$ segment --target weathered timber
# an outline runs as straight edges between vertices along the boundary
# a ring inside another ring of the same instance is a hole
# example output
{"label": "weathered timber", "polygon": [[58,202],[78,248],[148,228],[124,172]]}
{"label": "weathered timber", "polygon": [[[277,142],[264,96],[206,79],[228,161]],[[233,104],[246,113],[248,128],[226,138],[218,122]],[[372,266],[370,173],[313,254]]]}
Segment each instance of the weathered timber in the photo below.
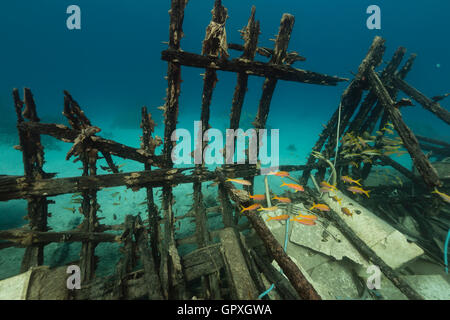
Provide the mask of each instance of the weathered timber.
{"label": "weathered timber", "polygon": [[257,265],[269,282],[273,283],[277,291],[280,295],[282,297],[286,300],[296,300],[300,299],[299,295],[293,287],[291,283],[277,270],[273,266],[268,260],[263,257],[259,255],[253,250],[251,250],[250,253]]}
{"label": "weathered timber", "polygon": [[379,156],[378,159],[381,163],[382,165],[386,166],[390,166],[411,180],[416,183],[422,183],[422,180],[415,176],[414,173],[389,157],[382,155],[384,156]]}
{"label": "weathered timber", "polygon": [[[365,58],[360,65],[358,69],[358,73],[346,89],[341,97],[340,103],[338,107],[319,136],[319,138],[314,146],[308,159],[306,165],[309,166],[315,163],[316,159],[313,155],[314,152],[320,152],[328,139],[328,145],[325,152],[330,153],[334,149],[336,142],[336,133],[338,124],[339,110],[341,109],[341,126],[340,135],[344,132],[346,125],[353,114],[361,99],[365,86],[365,81],[363,81],[368,68],[378,66],[381,62],[385,48],[384,44],[385,40],[379,37],[375,37],[369,50]],[[308,181],[312,170],[308,169],[303,171],[302,177],[300,181],[301,184],[306,184]]]}
{"label": "weathered timber", "polygon": [[134,232],[135,228],[135,219],[137,218],[131,215],[126,215],[124,224],[126,228],[120,237],[122,243],[124,244],[121,250],[122,255],[116,266],[116,275],[117,281],[113,291],[115,295],[120,299],[126,298],[126,275],[130,273],[134,267],[136,263],[135,251],[136,245],[133,239]]}
{"label": "weathered timber", "polygon": [[[357,131],[364,132],[359,130],[363,121],[365,120],[375,104],[377,100],[376,94],[371,90],[370,90],[361,105],[358,112],[352,122],[349,126],[347,132]],[[402,47],[399,47],[394,54],[392,58],[381,74],[380,79],[386,87],[390,82],[401,62],[406,52],[406,48]]]}
{"label": "weathered timber", "polygon": [[389,118],[393,123],[395,129],[401,138],[404,146],[408,151],[412,159],[414,164],[427,186],[432,189],[437,186],[441,186],[436,170],[431,165],[429,161],[425,156],[420,148],[418,141],[414,134],[404,122],[399,109],[394,107],[394,103],[386,89],[381,82],[378,76],[372,68],[367,74],[372,87],[375,91],[379,100],[383,105],[385,109],[389,114]]}
{"label": "weathered timber", "polygon": [[431,151],[433,155],[436,155],[445,157],[449,157],[450,155],[450,148],[446,147],[448,148],[437,147],[433,145],[425,143],[419,143],[421,149],[425,150],[426,151]]}
{"label": "weathered timber", "polygon": [[[287,50],[293,28],[295,20],[294,16],[285,13],[282,17],[279,30],[275,44],[274,53],[270,61],[270,65],[282,65],[282,62],[286,55]],[[261,129],[265,128],[266,123],[269,112],[270,105],[277,82],[277,79],[269,76],[267,76],[263,85],[263,91],[260,100],[254,124],[256,129]]]}
{"label": "weathered timber", "polygon": [[181,262],[183,266],[186,281],[191,281],[200,277],[214,274],[218,274],[220,270],[224,267],[224,259],[223,254],[220,243],[206,246],[189,253],[181,258]]}
{"label": "weathered timber", "polygon": [[[243,53],[240,58],[247,61],[253,61],[258,43],[258,38],[260,31],[260,22],[255,20],[255,14],[256,10],[253,5],[251,12],[251,15],[246,26],[245,26],[241,32],[241,36],[245,42],[243,48]],[[244,72],[239,72],[237,75],[237,82],[233,97],[230,118],[230,129],[237,130],[239,127],[240,118],[246,92],[248,88],[248,74]],[[219,184],[219,199],[222,205],[222,216],[223,222],[226,227],[231,227],[234,223],[232,206],[228,196],[226,190],[220,182]],[[232,153],[225,155],[227,159],[234,156],[237,138],[235,135],[233,138],[233,146]],[[252,177],[244,177],[245,179],[253,181]]]}
{"label": "weathered timber", "polygon": [[45,245],[54,242],[62,243],[65,242],[79,242],[83,241],[102,242],[119,242],[120,240],[117,235],[97,232],[91,233],[77,230],[60,232],[49,232],[37,231],[22,229],[12,229],[8,230],[4,230],[0,231],[0,240],[7,240],[11,242],[10,246],[23,247],[34,245]]}
{"label": "weathered timber", "polygon": [[340,129],[339,135],[337,138],[337,123],[329,138],[327,146],[325,148],[325,155],[328,159],[333,155],[336,147],[336,139],[341,137],[343,133],[361,100],[364,90],[367,89],[367,72],[372,68],[376,68],[381,64],[383,55],[385,51],[385,40],[377,36],[373,41],[368,53],[358,68],[358,72],[348,87],[341,96],[341,108],[342,106]]}
{"label": "weathered timber", "polygon": [[[157,270],[159,269],[160,258],[159,254],[160,250],[159,236],[160,232],[159,217],[159,212],[157,207],[154,202],[153,188],[149,185],[146,189],[146,196],[148,213],[148,217],[150,240],[154,262]],[[155,125],[156,125],[145,105],[141,110],[141,127],[143,132],[142,139],[142,147],[148,154],[153,149],[154,149],[159,142],[152,137]],[[145,170],[149,172],[153,169],[150,163],[146,162],[144,165]]]}
{"label": "weathered timber", "polygon": [[258,292],[251,276],[241,248],[240,240],[237,231],[233,228],[226,228],[220,231],[220,239],[224,256],[225,264],[225,269],[227,273],[227,278],[231,293],[231,298],[235,300],[255,300],[258,296]]}
{"label": "weathered timber", "polygon": [[[381,116],[379,124],[379,130],[382,134],[377,136],[376,147],[379,148],[385,133],[383,129],[389,120],[389,114],[384,108],[382,103],[379,100],[376,105],[367,119],[360,129],[360,133],[366,131],[372,133]],[[394,102],[397,98],[398,92],[399,90],[392,85],[392,78],[396,76],[402,79],[406,78],[407,75],[412,68],[414,62],[416,58],[416,54],[411,54],[410,56],[401,69],[395,72],[393,76],[389,74],[388,78],[383,80],[385,84],[388,83],[390,84],[385,88]],[[370,163],[366,163],[361,171],[361,177],[364,181],[369,175],[373,165]],[[400,165],[398,165],[391,160],[390,162],[394,165],[398,171]]]}
{"label": "weathered timber", "polygon": [[442,107],[439,103],[432,100],[413,87],[403,80],[397,77],[393,78],[393,85],[397,88],[405,93],[413,99],[419,103],[427,110],[431,112],[448,124],[450,124],[450,112]]}
{"label": "weathered timber", "polygon": [[146,229],[142,224],[141,216],[137,216],[135,222],[135,228],[134,228],[136,243],[137,250],[139,254],[141,262],[142,262],[145,274],[144,275],[148,293],[148,299],[153,300],[159,300],[163,298],[160,279],[158,273],[156,269],[155,262],[154,258],[148,245],[148,233]]}
{"label": "weathered timber", "polygon": [[[384,109],[381,103],[378,102],[369,115],[360,129],[361,132],[368,131],[366,132],[372,133],[380,117],[383,113]],[[396,76],[402,79],[406,78],[407,75],[410,71],[417,56],[416,54],[411,54],[408,59],[400,70],[395,72],[394,76]],[[395,87],[390,87],[386,88],[394,101],[397,97],[398,91]]]}
{"label": "weathered timber", "polygon": [[[183,174],[184,171],[195,169],[193,168],[175,168],[173,169],[160,169],[149,172],[145,171],[114,174],[109,174],[92,176],[71,177],[67,178],[43,179],[34,181],[22,176],[0,176],[0,201],[5,201],[15,199],[21,199],[34,196],[53,196],[70,193],[75,193],[92,188],[98,189],[121,186],[126,186],[134,190],[144,187],[162,187],[168,184],[173,185],[188,183],[192,183],[201,179],[201,181],[210,181],[216,179],[216,173],[205,169],[201,171],[201,176],[197,177],[195,174],[187,175]],[[237,166],[235,170],[229,168],[225,169],[230,176],[237,177],[242,177],[258,173],[255,166],[245,166],[241,167]]]}
{"label": "weathered timber", "polygon": [[[161,250],[161,260],[159,269],[163,295],[167,299],[184,299],[186,292],[179,256],[175,246],[174,233],[174,217],[172,209],[173,197],[171,184],[165,184],[163,187],[162,199],[162,209],[165,221],[163,239]],[[176,127],[179,110],[179,99],[181,83],[181,64],[175,61],[169,61],[168,65],[167,76],[168,85],[167,90],[166,101],[164,107],[164,123],[163,168],[169,169],[173,167],[171,155],[174,144],[171,140],[172,133],[175,131]],[[169,50],[174,51],[179,51],[183,31],[182,27],[184,18],[184,11],[187,4],[187,0],[172,0],[169,12],[170,19],[169,30]]]}
{"label": "weathered timber", "polygon": [[[277,262],[299,295],[301,299],[310,300],[320,300],[321,298],[310,283],[306,279],[295,263],[290,258],[268,228],[260,216],[252,213],[246,213],[245,215],[252,225],[258,235],[263,242],[268,251]],[[217,168],[218,178],[223,182],[227,189],[232,200],[237,204],[245,207],[251,204],[249,197],[238,190],[229,182],[225,182],[225,178],[220,168]]]}
{"label": "weathered timber", "polygon": [[[285,60],[286,64],[290,65],[298,61],[306,61],[306,58],[302,56],[298,53],[294,51],[292,51],[287,53]],[[257,47],[255,52],[262,56],[267,57],[272,57],[274,50],[270,48],[266,47]],[[240,51],[244,51],[244,46],[239,44],[232,43],[228,43],[228,48],[234,50]]]}
{"label": "weathered timber", "polygon": [[182,65],[200,68],[213,68],[216,70],[231,72],[245,72],[251,76],[270,77],[275,79],[312,84],[334,86],[343,81],[348,81],[348,79],[335,76],[330,76],[310,71],[295,68],[285,65],[276,65],[255,61],[245,61],[238,58],[236,59],[227,60],[216,57],[200,55],[177,50],[170,49],[162,52],[162,60],[168,61]]}
{"label": "weathered timber", "polygon": [[[92,142],[92,147],[106,153],[106,152],[119,157],[126,159],[134,160],[143,163],[149,162],[158,167],[162,167],[162,157],[146,153],[143,149],[138,149],[121,144],[114,141],[95,136],[91,136],[90,138]],[[19,129],[28,130],[36,134],[43,134],[52,136],[65,142],[74,142],[79,135],[79,131],[71,129],[66,126],[58,124],[49,124],[30,122],[18,124]]]}
{"label": "weathered timber", "polygon": [[420,141],[442,146],[445,147],[450,148],[450,143],[436,139],[422,136],[418,135],[416,135],[416,138]]}
{"label": "weathered timber", "polygon": [[[43,170],[44,160],[44,150],[41,142],[40,135],[33,134],[29,131],[22,130],[20,127],[21,124],[25,123],[23,118],[28,119],[30,123],[36,123],[40,121],[37,115],[36,107],[32,93],[29,88],[24,88],[24,100],[22,104],[17,89],[13,90],[13,96],[15,104],[15,108],[17,116],[17,126],[19,133],[19,139],[22,155],[25,175],[28,179],[35,180],[48,177]],[[39,196],[37,197],[30,197],[27,199],[28,205],[28,211],[27,218],[29,221],[29,228],[33,231],[47,231],[48,203],[46,197]],[[26,248],[21,265],[21,272],[25,272],[32,267],[42,265],[44,257],[44,245],[31,245]],[[23,117],[19,114],[23,105],[25,106],[22,113]]]}

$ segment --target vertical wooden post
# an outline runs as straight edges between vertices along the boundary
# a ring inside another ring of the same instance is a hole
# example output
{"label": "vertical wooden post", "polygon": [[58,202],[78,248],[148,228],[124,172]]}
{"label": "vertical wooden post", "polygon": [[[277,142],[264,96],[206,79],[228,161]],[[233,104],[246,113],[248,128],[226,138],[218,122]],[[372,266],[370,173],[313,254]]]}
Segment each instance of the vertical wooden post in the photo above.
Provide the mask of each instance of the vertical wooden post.
{"label": "vertical wooden post", "polygon": [[[275,43],[274,52],[270,61],[271,64],[283,64],[285,57],[286,59],[287,50],[293,28],[295,20],[294,16],[287,14],[283,14],[278,35]],[[263,86],[263,90],[254,124],[257,130],[265,128],[271,102],[278,79],[266,78]]]}
{"label": "vertical wooden post", "polygon": [[[228,17],[226,8],[222,5],[221,0],[216,0],[212,13],[212,19],[206,30],[206,35],[203,42],[202,51],[203,55],[221,56],[224,58],[228,56],[225,45],[226,39],[225,24]],[[209,129],[210,107],[213,91],[218,80],[215,69],[207,68],[205,71],[201,111],[201,123],[202,127],[198,134],[196,141],[200,144],[195,147],[201,149],[203,155],[206,145],[203,139],[205,132]],[[198,248],[201,248],[210,244],[211,239],[207,227],[207,222],[206,209],[203,202],[202,185],[202,181],[196,181],[193,185],[194,192],[193,195],[193,206],[196,218],[196,235]],[[214,274],[206,277],[202,277],[202,283],[204,294],[207,299],[220,299],[220,291],[218,283],[218,274]],[[204,159],[202,158],[202,164],[196,164],[196,174],[199,175],[204,167]]]}
{"label": "vertical wooden post", "polygon": [[[146,192],[148,216],[148,220],[150,232],[150,243],[151,245],[153,258],[157,269],[159,271],[160,256],[159,254],[160,250],[159,237],[160,233],[159,214],[158,209],[154,202],[153,187],[147,187]],[[162,142],[157,136],[154,140],[153,135],[155,123],[148,112],[145,106],[141,108],[141,114],[142,118],[141,123],[141,127],[143,132],[142,141],[142,148],[150,154],[154,154],[155,148]],[[147,162],[144,165],[146,171],[152,171],[151,164]]]}
{"label": "vertical wooden post", "polygon": [[[25,87],[24,92],[24,102],[20,100],[18,89],[13,89],[13,95],[17,119],[19,139],[23,157],[24,168],[25,176],[31,180],[43,179],[47,177],[43,170],[44,160],[44,150],[39,136],[29,130],[25,131],[20,128],[19,124],[23,122],[25,118],[33,122],[39,122],[40,120],[37,115],[36,107],[31,90]],[[29,229],[35,231],[47,231],[48,201],[46,197],[32,197],[27,199],[28,203],[28,213],[27,218],[29,221]],[[44,260],[44,245],[34,245],[26,248],[22,261],[20,271],[24,272],[32,267],[42,265]],[[25,104],[25,108],[22,114],[22,108]]]}
{"label": "vertical wooden post", "polygon": [[[163,187],[163,196],[162,207],[164,214],[164,225],[163,246],[161,249],[161,254],[160,275],[163,293],[166,298],[172,298],[185,299],[185,285],[181,268],[180,258],[175,246],[174,233],[174,218],[172,209],[173,199],[172,187],[169,184]],[[168,67],[167,78],[168,84],[166,102],[164,108],[165,125],[163,153],[164,161],[164,168],[169,168],[173,167],[171,156],[174,144],[171,140],[172,134],[176,128],[179,109],[179,100],[181,80],[181,65],[175,62],[169,62]],[[180,42],[183,35],[182,25],[184,18],[184,10],[188,0],[172,0],[169,12],[170,17],[169,38],[169,49],[180,50]]]}
{"label": "vertical wooden post", "polygon": [[[242,55],[240,59],[253,61],[255,57],[260,29],[260,25],[259,21],[255,21],[255,15],[256,9],[254,5],[251,11],[251,15],[246,26],[241,31],[241,36],[245,41]],[[247,90],[248,86],[248,74],[244,72],[237,73],[237,82],[233,97],[230,118],[230,129],[237,130],[239,126],[242,108]],[[239,214],[236,213],[234,221],[233,220],[233,207],[229,199],[227,192],[222,183],[219,183],[218,189],[220,203],[221,201],[222,219],[225,227],[231,227],[238,223],[239,218]],[[227,155],[225,149],[225,158],[234,156],[236,148],[236,136],[233,137],[233,149],[231,155]],[[253,181],[253,177],[248,177],[245,179]]]}
{"label": "vertical wooden post", "polygon": [[[383,134],[377,138],[377,145],[379,140],[380,142],[382,136],[383,138],[385,132],[380,130],[385,127],[385,126],[388,121],[388,112],[384,108],[382,103],[378,101],[377,105],[373,108],[372,112],[369,116],[366,121],[362,126],[360,130],[362,131],[367,131],[371,133],[376,125],[381,116],[381,120],[379,125],[379,129]],[[392,81],[392,77],[396,76],[401,79],[405,78],[411,69],[414,61],[416,57],[416,54],[411,54],[411,55],[402,68],[394,73],[389,75],[390,82]],[[361,172],[361,177],[364,181],[369,175],[373,165],[370,163],[366,163],[363,168]],[[386,90],[387,90],[390,96],[395,101],[399,90],[392,86],[387,86]]]}
{"label": "vertical wooden post", "polygon": [[[92,233],[99,230],[99,222],[97,216],[97,211],[100,207],[97,201],[97,189],[90,189],[82,192],[82,196],[83,200],[79,209],[80,213],[85,217],[80,227],[80,231]],[[73,129],[78,130],[80,135],[84,134],[85,130],[93,128],[90,121],[86,116],[81,108],[78,104],[72,97],[69,92],[64,91],[64,109],[63,114],[68,120]],[[81,279],[82,283],[87,283],[94,279],[97,262],[97,258],[95,255],[95,249],[98,243],[88,240],[82,242],[80,254],[80,259]],[[83,168],[82,176],[95,176],[97,173],[98,150],[92,147],[90,139],[85,139],[75,152],[79,157],[82,162]],[[101,130],[95,127],[97,130],[95,132]]]}

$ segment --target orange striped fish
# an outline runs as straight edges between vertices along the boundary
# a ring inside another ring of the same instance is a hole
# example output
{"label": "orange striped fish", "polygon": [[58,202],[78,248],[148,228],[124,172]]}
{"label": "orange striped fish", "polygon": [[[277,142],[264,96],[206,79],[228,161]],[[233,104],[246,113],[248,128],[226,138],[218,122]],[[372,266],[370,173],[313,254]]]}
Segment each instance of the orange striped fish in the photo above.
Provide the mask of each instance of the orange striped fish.
{"label": "orange striped fish", "polygon": [[295,218],[299,218],[311,220],[316,220],[318,219],[317,216],[313,215],[306,215],[300,214]]}
{"label": "orange striped fish", "polygon": [[233,182],[238,184],[250,186],[252,183],[249,181],[241,179],[232,179],[230,178],[225,181],[227,182]]}
{"label": "orange striped fish", "polygon": [[270,221],[274,220],[278,221],[285,220],[289,219],[289,215],[285,214],[286,215],[282,215],[271,217],[270,217],[265,221]]}
{"label": "orange striped fish", "polygon": [[341,209],[342,213],[343,213],[348,216],[352,216],[353,214],[350,210],[350,209],[343,207]]}
{"label": "orange striped fish", "polygon": [[289,172],[283,171],[279,171],[277,172],[270,172],[266,175],[273,175],[281,177],[285,177],[289,176]]}
{"label": "orange striped fish", "polygon": [[306,219],[302,219],[294,218],[289,221],[294,221],[304,225],[314,225],[316,224],[314,220]]}
{"label": "orange striped fish", "polygon": [[274,206],[266,208],[262,207],[257,210],[259,211],[275,211],[279,209],[277,206]]}
{"label": "orange striped fish", "polygon": [[276,200],[277,200],[283,203],[291,203],[291,200],[289,198],[285,197],[280,197],[276,196],[271,199]]}
{"label": "orange striped fish", "polygon": [[311,210],[316,209],[320,211],[330,211],[330,208],[325,204],[315,204],[313,201],[313,206],[308,210]]}
{"label": "orange striped fish", "polygon": [[241,206],[242,208],[241,213],[245,211],[252,211],[257,209],[262,206],[259,204],[252,204],[254,205],[249,205],[251,206],[244,208],[246,207]]}
{"label": "orange striped fish", "polygon": [[295,192],[301,191],[305,191],[304,190],[303,186],[296,184],[291,183],[287,184],[284,181],[283,183],[280,187],[286,186],[290,188],[295,190]]}
{"label": "orange striped fish", "polygon": [[265,200],[265,195],[249,195],[249,198],[260,201],[261,200]]}

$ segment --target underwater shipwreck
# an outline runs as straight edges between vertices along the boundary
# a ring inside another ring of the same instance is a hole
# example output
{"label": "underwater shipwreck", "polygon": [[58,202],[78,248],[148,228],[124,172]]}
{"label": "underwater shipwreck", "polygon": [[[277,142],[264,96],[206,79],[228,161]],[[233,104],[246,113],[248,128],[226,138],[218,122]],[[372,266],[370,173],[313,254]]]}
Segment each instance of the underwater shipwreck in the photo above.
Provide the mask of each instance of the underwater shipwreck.
{"label": "underwater shipwreck", "polygon": [[[450,299],[447,252],[450,223],[450,142],[415,134],[402,119],[402,109],[413,105],[427,109],[431,115],[450,125],[450,112],[440,105],[447,95],[429,98],[405,80],[413,67],[416,54],[406,55],[406,48],[400,46],[389,60],[384,56],[386,39],[375,37],[352,79],[303,70],[292,65],[307,60],[296,51],[287,51],[295,19],[291,14],[283,14],[273,48],[258,46],[260,25],[253,6],[248,23],[241,29],[242,44],[228,43],[225,30],[228,12],[220,0],[215,2],[200,54],[182,51],[183,19],[187,0],[171,0],[168,48],[161,53],[162,60],[167,61],[167,94],[164,106],[164,137],[154,135],[155,122],[146,106],[141,109],[141,148],[136,148],[102,137],[102,130],[90,122],[88,108],[82,108],[71,94],[65,90],[63,114],[69,124],[41,123],[31,89],[12,90],[20,144],[14,147],[23,154],[24,176],[0,175],[0,202],[24,198],[28,204],[27,225],[20,228],[0,231],[0,251],[13,247],[25,249],[18,275],[0,281],[0,297],[7,299],[62,299],[66,300],[149,299],[265,300],[378,299]],[[334,86],[341,82],[348,84],[329,121],[324,127],[306,162],[295,165],[281,163],[278,169],[264,176],[265,194],[254,195],[254,178],[262,173],[260,164],[223,164],[211,170],[205,163],[187,167],[176,167],[171,157],[174,146],[171,136],[177,127],[183,66],[198,68],[203,74],[203,93],[199,117],[204,131],[209,128],[210,106],[219,71],[236,73],[237,81],[231,104],[229,129],[238,129],[250,76],[265,78],[254,124],[255,131],[265,130],[274,91],[279,80],[296,82],[300,85]],[[98,193],[112,187],[125,187],[133,191],[144,189],[146,193],[146,213],[128,213],[114,225],[104,225],[98,215],[101,206],[97,200]],[[40,136],[49,136],[72,145],[65,159],[82,163],[82,176],[59,178],[53,173],[44,171],[45,151]],[[51,267],[44,265],[45,247],[53,243],[68,243],[81,242],[79,260]],[[98,258],[95,254],[96,247],[103,243],[120,243],[119,260],[112,275],[96,276]],[[192,183],[193,207],[182,214],[175,215],[173,187]],[[72,230],[50,231],[47,220],[50,215],[70,214],[81,215],[80,224]],[[75,195],[79,201],[73,212],[49,212],[49,206],[58,195]],[[128,159],[142,164],[142,171],[122,173],[114,158]],[[81,287],[68,289],[68,266],[79,266]],[[176,234],[177,223],[190,218],[195,224],[194,232],[181,238]],[[206,201],[204,194],[207,182],[217,184],[216,201]],[[408,169],[391,157],[399,153],[408,153],[414,166]],[[212,231],[207,220],[220,216],[224,227]],[[392,178],[382,180],[376,171],[387,167]],[[181,256],[178,247],[188,244],[196,248]],[[284,194],[275,194],[270,186],[282,183]],[[228,50],[242,51],[240,58],[230,59]],[[161,188],[161,206],[157,205],[155,188]],[[371,279],[380,271],[380,281],[370,288]],[[401,92],[410,98],[397,98]],[[161,155],[154,150],[162,145]]]}

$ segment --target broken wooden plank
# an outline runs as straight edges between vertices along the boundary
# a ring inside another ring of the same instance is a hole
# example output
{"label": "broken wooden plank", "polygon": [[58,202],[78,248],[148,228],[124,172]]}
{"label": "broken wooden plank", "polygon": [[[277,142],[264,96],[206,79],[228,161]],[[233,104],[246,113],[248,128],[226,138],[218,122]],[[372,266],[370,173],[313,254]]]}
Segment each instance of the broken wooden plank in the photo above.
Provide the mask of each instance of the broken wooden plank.
{"label": "broken wooden plank", "polygon": [[[270,65],[282,65],[283,59],[285,58],[295,20],[294,16],[289,14],[283,14],[275,44],[274,53],[270,61]],[[269,76],[267,76],[263,85],[263,91],[260,100],[254,124],[256,129],[261,129],[265,128],[266,123],[269,112],[270,105],[277,82],[277,79]]]}
{"label": "broken wooden plank", "polygon": [[241,250],[241,246],[235,230],[234,228],[226,228],[220,231],[220,239],[223,251],[225,263],[225,268],[227,272],[232,299],[239,300],[255,300],[258,296],[258,292],[248,269],[245,259]]}
{"label": "broken wooden plank", "polygon": [[[5,201],[15,199],[21,199],[34,196],[54,196],[64,194],[81,192],[90,188],[100,189],[121,186],[125,186],[134,190],[144,187],[161,187],[167,184],[174,185],[186,183],[192,183],[201,179],[201,181],[210,181],[216,179],[216,171],[202,170],[200,177],[195,174],[187,175],[183,174],[184,171],[192,170],[195,168],[175,168],[173,169],[160,169],[149,172],[145,171],[113,174],[98,175],[94,177],[87,176],[49,179],[45,179],[34,181],[22,176],[0,176],[0,201]],[[256,166],[236,165],[236,170],[229,168],[225,169],[226,174],[235,177],[243,177],[252,174],[257,174]]]}
{"label": "broken wooden plank", "polygon": [[439,180],[437,173],[423,153],[417,139],[414,134],[404,122],[399,109],[394,107],[394,103],[382,83],[378,76],[373,69],[369,69],[367,75],[372,87],[376,93],[379,101],[382,103],[385,109],[389,114],[389,116],[395,128],[402,140],[404,146],[410,154],[414,164],[427,186],[432,189],[442,184]]}
{"label": "broken wooden plank", "polygon": [[[121,144],[114,141],[95,136],[91,136],[92,144],[93,147],[104,152],[126,159],[134,160],[143,163],[151,162],[154,166],[161,167],[162,157],[146,153],[143,149],[138,149]],[[79,131],[72,129],[60,124],[50,124],[27,122],[22,122],[17,126],[21,129],[30,131],[36,134],[43,134],[52,136],[65,142],[74,142],[79,135]]]}
{"label": "broken wooden plank", "polygon": [[[13,95],[17,117],[17,126],[19,133],[20,148],[22,152],[25,176],[31,180],[46,178],[47,176],[43,169],[44,161],[44,150],[41,142],[40,135],[33,134],[31,131],[21,129],[20,125],[25,123],[23,118],[29,119],[29,123],[36,123],[40,121],[37,115],[36,107],[32,93],[29,88],[24,88],[24,102],[20,101],[20,98],[17,89],[13,89]],[[43,232],[47,231],[48,203],[46,197],[39,196],[27,198],[28,208],[27,218],[29,222],[28,226],[30,230]],[[24,272],[33,267],[42,265],[44,261],[44,246],[41,244],[37,245],[31,245],[26,248],[21,265],[21,272]],[[22,105],[25,106],[21,116],[20,114]]]}
{"label": "broken wooden plank", "polygon": [[213,68],[216,70],[231,72],[245,72],[251,76],[270,77],[275,79],[312,84],[331,86],[336,86],[339,82],[348,81],[348,79],[335,76],[331,76],[310,71],[295,68],[285,65],[276,65],[253,61],[245,61],[238,58],[229,60],[222,59],[217,57],[205,56],[200,55],[177,50],[170,49],[162,52],[162,60],[182,65],[200,68]]}
{"label": "broken wooden plank", "polygon": [[207,276],[213,274],[218,274],[220,270],[224,267],[224,259],[222,251],[222,245],[219,243],[206,246],[193,251],[182,257],[181,262],[183,266],[185,277],[188,282],[203,276]]}
{"label": "broken wooden plank", "polygon": [[432,100],[413,87],[403,80],[398,77],[394,77],[392,81],[393,85],[398,89],[402,91],[419,103],[427,110],[431,112],[448,124],[450,124],[450,112],[443,108],[439,103]]}
{"label": "broken wooden plank", "polygon": [[156,268],[155,261],[150,248],[149,249],[148,243],[149,241],[147,229],[143,226],[141,217],[137,215],[135,222],[135,227],[134,231],[135,233],[136,247],[139,254],[140,259],[143,265],[144,271],[144,276],[147,288],[148,295],[148,299],[153,300],[160,300],[163,298],[160,279]]}
{"label": "broken wooden plank", "polygon": [[0,240],[7,240],[11,242],[11,246],[22,247],[33,245],[43,245],[55,242],[61,243],[68,242],[79,242],[83,241],[102,242],[119,242],[120,240],[118,236],[114,234],[95,232],[83,232],[78,230],[58,232],[49,232],[20,229],[12,229],[8,230],[4,230],[0,231]]}

